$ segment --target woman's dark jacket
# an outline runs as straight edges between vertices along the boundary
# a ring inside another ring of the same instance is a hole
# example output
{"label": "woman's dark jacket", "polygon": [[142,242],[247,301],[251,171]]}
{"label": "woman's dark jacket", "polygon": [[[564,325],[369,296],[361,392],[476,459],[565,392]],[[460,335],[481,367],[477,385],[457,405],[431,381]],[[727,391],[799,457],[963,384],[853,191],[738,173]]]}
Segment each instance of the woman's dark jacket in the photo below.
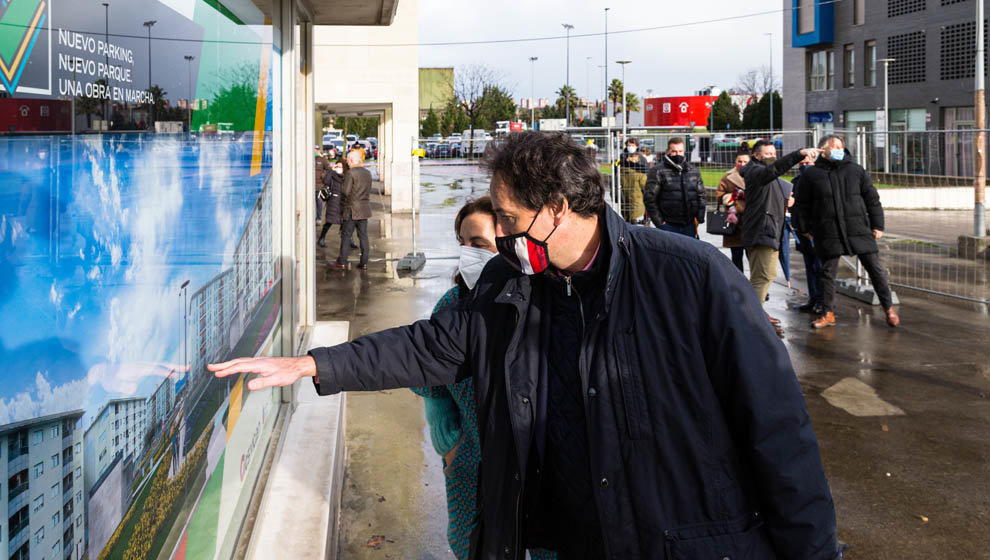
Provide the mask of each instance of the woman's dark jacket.
{"label": "woman's dark jacket", "polygon": [[324,199],[325,211],[324,222],[328,224],[341,224],[341,196],[343,181],[343,175],[335,173],[331,168],[324,176],[323,181],[325,187],[324,191],[328,196]]}
{"label": "woman's dark jacket", "polygon": [[644,202],[648,213],[655,226],[659,227],[664,222],[682,226],[693,224],[695,219],[704,224],[706,208],[705,189],[700,171],[687,161],[680,165],[673,163],[664,153],[661,160],[649,171],[644,189]]}
{"label": "woman's dark jacket", "polygon": [[[838,560],[834,507],[806,406],[785,348],[774,333],[749,283],[715,247],[683,236],[626,224],[616,213],[606,209],[603,243],[609,243],[608,269],[595,318],[602,322],[594,337],[579,347],[581,382],[590,453],[590,478],[600,520],[607,559],[699,559],[704,558]],[[346,391],[444,385],[473,374],[476,391],[482,457],[479,487],[479,522],[472,541],[472,559],[524,559],[522,500],[534,438],[543,357],[549,343],[539,333],[549,300],[546,279],[516,273],[500,256],[491,259],[469,299],[424,321],[366,336],[347,344],[310,351],[317,365],[317,391],[323,395]]]}
{"label": "woman's dark jacket", "polygon": [[879,250],[871,230],[884,230],[884,215],[877,190],[873,185],[869,173],[862,167],[851,160],[851,156],[847,150],[844,160],[834,161],[824,156],[819,157],[813,166],[805,167],[801,177],[801,187],[797,193],[794,214],[799,217],[800,225],[812,233],[816,252],[823,261],[843,255],[873,253]]}

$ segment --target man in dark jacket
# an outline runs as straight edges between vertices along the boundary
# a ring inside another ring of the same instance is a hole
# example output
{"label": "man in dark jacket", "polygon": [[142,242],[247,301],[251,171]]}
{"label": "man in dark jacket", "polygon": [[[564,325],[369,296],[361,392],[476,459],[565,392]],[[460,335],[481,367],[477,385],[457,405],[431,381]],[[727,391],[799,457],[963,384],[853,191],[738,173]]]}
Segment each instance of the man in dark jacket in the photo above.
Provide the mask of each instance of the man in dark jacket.
{"label": "man in dark jacket", "polygon": [[[772,142],[760,140],[754,145],[752,160],[739,171],[745,182],[746,217],[742,226],[742,239],[750,266],[750,282],[760,302],[764,302],[778,271],[778,255],[784,226],[787,198],[781,186],[779,177],[803,160],[810,162],[817,156],[818,150],[809,148],[793,152],[777,161],[776,148]],[[778,320],[768,316],[778,334],[782,333]]]}
{"label": "man in dark jacket", "polygon": [[363,159],[360,153],[356,151],[347,153],[347,160],[349,168],[344,174],[343,184],[341,188],[341,215],[342,219],[340,251],[336,260],[329,265],[339,270],[346,270],[351,237],[356,228],[358,233],[361,255],[358,269],[367,270],[369,255],[369,244],[367,230],[367,221],[371,217],[370,202],[370,194],[372,183],[371,173],[363,167]]}
{"label": "man in dark jacket", "polygon": [[798,193],[798,213],[822,263],[822,316],[812,323],[813,328],[822,328],[835,325],[834,300],[838,262],[841,255],[856,255],[865,268],[891,327],[897,327],[900,321],[892,302],[892,297],[885,270],[880,260],[877,242],[883,235],[884,216],[878,193],[867,171],[852,160],[840,136],[828,136],[820,143],[824,151],[813,168],[806,168],[802,174],[802,187]]}
{"label": "man in dark jacket", "polygon": [[498,256],[490,260],[470,298],[425,320],[294,358],[241,359],[209,367],[218,376],[252,372],[262,375],[247,384],[252,391],[312,377],[319,393],[446,384],[473,377],[482,447],[478,522],[472,537],[471,559],[523,559],[527,548],[556,550],[560,558],[659,559],[731,558],[735,560],[839,560],[833,504],[801,392],[784,347],[766,323],[758,301],[730,261],[711,245],[647,228],[631,227],[604,204],[604,192],[595,160],[563,134],[529,132],[512,135],[485,155],[497,219]]}
{"label": "man in dark jacket", "polygon": [[644,191],[644,200],[648,214],[656,227],[696,238],[695,219],[699,224],[704,222],[706,209],[704,184],[699,170],[686,160],[684,140],[678,137],[669,139],[666,152],[659,163],[649,171]]}

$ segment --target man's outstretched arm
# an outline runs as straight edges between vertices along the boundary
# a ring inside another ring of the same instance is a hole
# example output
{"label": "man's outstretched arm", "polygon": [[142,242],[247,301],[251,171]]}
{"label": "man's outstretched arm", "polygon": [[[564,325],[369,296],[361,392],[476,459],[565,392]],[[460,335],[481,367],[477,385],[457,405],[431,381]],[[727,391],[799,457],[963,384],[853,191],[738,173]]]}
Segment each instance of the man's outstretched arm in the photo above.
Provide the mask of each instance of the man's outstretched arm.
{"label": "man's outstretched arm", "polygon": [[306,356],[282,358],[240,358],[223,363],[208,365],[208,369],[218,377],[244,373],[258,374],[248,384],[249,390],[258,390],[276,386],[287,386],[304,377],[312,377],[320,395],[327,395],[345,391],[363,391],[443,385],[456,381],[459,368],[466,356],[468,312],[458,307],[436,314],[430,319],[364,336],[351,342],[327,348],[315,348]]}

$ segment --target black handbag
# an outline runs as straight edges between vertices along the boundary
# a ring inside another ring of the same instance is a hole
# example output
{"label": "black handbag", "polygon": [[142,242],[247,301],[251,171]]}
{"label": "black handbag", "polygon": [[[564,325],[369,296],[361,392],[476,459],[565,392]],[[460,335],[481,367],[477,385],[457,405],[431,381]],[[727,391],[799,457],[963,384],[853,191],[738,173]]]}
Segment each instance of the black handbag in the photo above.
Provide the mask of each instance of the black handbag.
{"label": "black handbag", "polygon": [[727,221],[728,211],[719,209],[723,207],[720,200],[715,210],[706,212],[706,229],[708,233],[713,235],[730,236],[735,234],[738,223],[731,223]]}

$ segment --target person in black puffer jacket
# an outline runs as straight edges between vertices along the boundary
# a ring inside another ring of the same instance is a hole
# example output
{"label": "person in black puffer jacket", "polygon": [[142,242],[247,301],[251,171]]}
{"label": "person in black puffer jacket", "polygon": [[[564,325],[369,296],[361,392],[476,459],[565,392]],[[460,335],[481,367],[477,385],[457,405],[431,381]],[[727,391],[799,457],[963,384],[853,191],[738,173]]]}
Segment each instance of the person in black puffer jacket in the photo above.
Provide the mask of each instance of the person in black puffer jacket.
{"label": "person in black puffer jacket", "polygon": [[686,160],[684,139],[676,137],[669,140],[667,150],[660,162],[649,171],[644,192],[644,201],[648,213],[655,227],[696,238],[695,219],[699,225],[704,222],[706,209],[705,198],[705,189],[700,171]]}
{"label": "person in black puffer jacket", "polygon": [[823,315],[812,323],[813,328],[824,328],[835,324],[833,305],[836,285],[836,276],[839,257],[843,255],[856,255],[867,271],[891,327],[899,325],[899,317],[894,309],[886,272],[881,263],[877,241],[883,236],[884,216],[878,193],[867,171],[852,160],[842,138],[838,136],[827,136],[820,144],[824,151],[812,167],[806,168],[802,175],[802,187],[799,191],[797,205],[801,223],[810,230],[816,253],[822,261],[822,299]]}

